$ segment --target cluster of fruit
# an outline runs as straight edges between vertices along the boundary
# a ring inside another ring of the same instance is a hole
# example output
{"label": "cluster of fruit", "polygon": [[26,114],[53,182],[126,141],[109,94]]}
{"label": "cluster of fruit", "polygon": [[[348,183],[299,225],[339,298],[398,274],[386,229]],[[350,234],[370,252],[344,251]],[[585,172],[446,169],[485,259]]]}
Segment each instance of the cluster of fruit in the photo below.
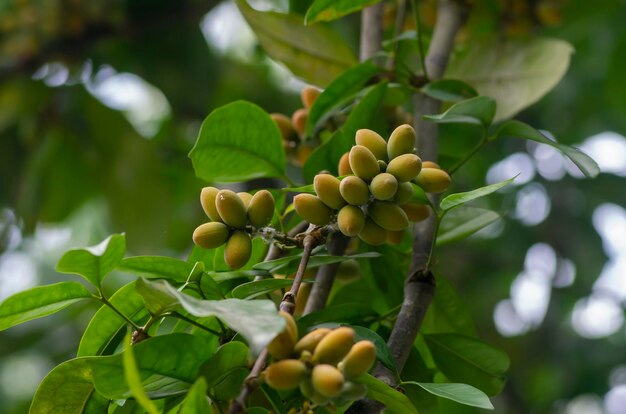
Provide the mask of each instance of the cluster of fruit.
{"label": "cluster of fruit", "polygon": [[339,405],[364,397],[367,388],[351,381],[366,373],[374,364],[376,357],[376,350],[373,342],[365,340],[355,343],[355,331],[347,326],[334,329],[322,328],[315,329],[298,340],[298,331],[294,320],[287,312],[280,312],[287,322],[286,329],[273,340],[267,348],[274,361],[265,370],[263,374],[264,381],[273,388],[279,390],[290,390],[298,388],[305,398],[318,405],[334,404]]}
{"label": "cluster of fruit", "polygon": [[288,159],[297,165],[303,165],[315,148],[307,144],[303,141],[310,108],[321,93],[320,90],[310,86],[305,86],[301,92],[301,101],[305,107],[297,109],[290,118],[282,113],[272,113],[270,115],[280,130],[283,141],[283,146]]}
{"label": "cluster of fruit", "polygon": [[226,264],[232,268],[239,268],[245,265],[251,257],[252,245],[250,232],[269,224],[274,214],[275,202],[271,192],[262,189],[253,195],[245,192],[236,193],[228,189],[220,190],[214,187],[204,187],[201,192],[201,206],[211,221],[203,224],[196,228],[192,237],[195,244],[200,247],[210,249],[218,247],[226,243],[224,258]]}
{"label": "cluster of fruit", "polygon": [[409,124],[403,124],[395,129],[387,141],[374,131],[367,129],[358,130],[355,137],[356,144],[340,158],[338,169],[341,179],[329,174],[319,174],[315,176],[313,185],[316,195],[308,194],[300,194],[294,197],[294,205],[297,213],[305,220],[316,225],[325,225],[330,223],[336,215],[337,224],[340,231],[348,237],[358,236],[368,244],[377,245],[389,241],[393,242],[401,239],[404,231],[410,223],[426,219],[430,213],[428,207],[419,203],[411,202],[414,193],[412,181],[429,193],[438,193],[444,191],[451,183],[451,177],[435,163],[422,161],[415,153],[414,147],[416,137],[414,129]]}

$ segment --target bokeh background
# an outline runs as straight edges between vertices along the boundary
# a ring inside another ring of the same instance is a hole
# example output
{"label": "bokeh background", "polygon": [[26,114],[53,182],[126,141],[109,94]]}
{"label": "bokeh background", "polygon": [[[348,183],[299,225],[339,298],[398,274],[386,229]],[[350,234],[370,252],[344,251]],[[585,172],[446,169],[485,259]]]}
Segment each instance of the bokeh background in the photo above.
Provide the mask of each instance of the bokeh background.
{"label": "bokeh background", "polygon": [[[293,113],[300,105],[298,93],[303,83],[265,55],[232,2],[208,0],[0,0],[0,300],[23,289],[68,279],[53,272],[55,263],[67,248],[95,244],[113,232],[125,232],[130,254],[166,254],[184,258],[191,246],[190,234],[203,217],[197,198],[203,183],[194,176],[188,156],[203,118],[214,108],[240,98],[254,102],[271,112]],[[594,180],[583,179],[577,169],[550,147],[505,140],[492,144],[459,172],[460,191],[520,174],[513,187],[490,200],[491,206],[509,214],[467,241],[440,248],[438,271],[455,285],[470,310],[481,338],[506,350],[512,361],[505,391],[496,399],[497,413],[617,414],[626,412],[626,328],[623,320],[626,296],[626,194],[626,1],[519,1],[484,0],[477,6],[491,22],[482,29],[514,36],[543,35],[567,40],[576,48],[567,75],[551,93],[517,117],[567,143],[579,146],[599,163],[602,173]],[[25,413],[39,380],[55,365],[73,356],[81,334],[95,308],[90,304],[73,306],[56,315],[0,332],[0,413]],[[358,18],[352,15],[335,26],[357,50]],[[284,8],[287,1],[265,1],[260,7]],[[428,20],[429,1],[424,1],[423,19]],[[109,280],[112,289],[124,275]]]}

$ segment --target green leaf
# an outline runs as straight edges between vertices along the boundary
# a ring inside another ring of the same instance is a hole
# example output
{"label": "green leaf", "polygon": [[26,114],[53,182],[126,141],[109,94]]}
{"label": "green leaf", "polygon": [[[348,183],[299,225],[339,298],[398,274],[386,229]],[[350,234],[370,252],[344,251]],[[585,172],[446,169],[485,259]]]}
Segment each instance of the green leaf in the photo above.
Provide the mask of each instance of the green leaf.
{"label": "green leaf", "polygon": [[437,279],[437,286],[433,301],[429,307],[423,322],[421,332],[430,334],[439,333],[457,333],[472,337],[476,337],[476,330],[470,312],[466,305],[461,299],[453,286],[445,277],[439,276]]}
{"label": "green leaf", "polygon": [[352,325],[351,328],[355,331],[356,335],[355,341],[368,340],[374,343],[376,347],[376,356],[379,361],[388,368],[395,372],[397,371],[394,363],[393,358],[385,341],[382,337],[375,332],[362,326]]}
{"label": "green leaf", "polygon": [[433,98],[446,102],[455,102],[478,96],[478,94],[473,87],[462,81],[454,79],[438,79],[429,83],[422,88],[421,92]]}
{"label": "green leaf", "polygon": [[211,358],[206,361],[200,368],[200,373],[206,380],[208,388],[213,388],[222,382],[229,374],[238,369],[247,368],[248,364],[248,349],[244,343],[234,341],[222,345]]}
{"label": "green leaf", "polygon": [[283,188],[282,191],[287,192],[302,193],[306,193],[315,194],[315,191],[312,183],[308,185],[306,185],[297,187]]}
{"label": "green leaf", "polygon": [[106,412],[109,402],[98,395],[94,391],[92,371],[89,365],[89,358],[77,358],[62,363],[49,372],[39,385],[31,403],[29,414],[99,414]]}
{"label": "green leaf", "polygon": [[314,176],[322,170],[328,170],[332,172],[337,172],[338,163],[342,155],[350,150],[355,143],[355,135],[357,130],[363,128],[376,129],[375,125],[379,118],[380,107],[384,99],[387,88],[387,82],[382,82],[369,90],[368,92],[352,111],[341,129],[334,134],[329,140],[315,150],[307,160],[303,167],[303,176],[307,182],[312,182]]}
{"label": "green leaf", "polygon": [[159,303],[172,308],[177,304],[196,317],[206,317],[213,316],[217,317],[243,336],[248,342],[253,353],[258,353],[279,333],[284,329],[285,321],[278,313],[273,302],[268,300],[251,300],[229,299],[216,301],[200,300],[180,292],[164,281],[154,282],[146,280],[138,280],[138,286],[141,282],[142,290],[150,290],[154,296],[159,298]]}
{"label": "green leaf", "polygon": [[46,316],[56,312],[80,300],[93,297],[89,291],[79,282],[61,282],[55,284],[40,286],[24,291],[20,292],[5,299],[0,305],[0,331],[30,320]]}
{"label": "green leaf", "polygon": [[504,386],[505,380],[504,375],[510,364],[507,355],[502,351],[476,339],[456,334],[433,334],[424,336],[429,349],[438,369],[451,381],[470,384],[481,390],[490,396],[498,394]]}
{"label": "green leaf", "polygon": [[245,283],[238,286],[231,291],[233,298],[244,299],[249,299],[275,291],[275,290],[291,286],[293,283],[293,279],[282,279],[271,278],[267,279]]}
{"label": "green leaf", "polygon": [[256,105],[245,101],[237,101],[215,109],[203,122],[196,143],[189,154],[197,177],[210,182],[233,182],[249,180],[256,178],[281,177],[285,175],[286,160],[282,145],[282,140],[278,127],[265,111]]}
{"label": "green leaf", "polygon": [[[352,259],[360,259],[375,258],[380,256],[380,254],[376,252],[367,252],[346,256],[335,256],[327,254],[319,254],[312,256],[309,260],[308,267],[316,267],[327,264],[339,263],[340,262]],[[300,261],[302,253],[297,255],[282,257],[282,258],[264,262],[258,263],[254,266],[254,269],[267,271],[271,273],[274,273],[282,269],[291,262]]]}
{"label": "green leaf", "polygon": [[567,71],[573,49],[570,44],[562,40],[534,37],[526,39],[503,39],[497,35],[484,39],[474,39],[467,43],[468,49],[464,52],[455,54],[448,65],[445,77],[459,79],[473,86],[479,94],[489,96],[495,99],[497,103],[496,121],[509,118],[537,101],[557,85]]}
{"label": "green leaf", "polygon": [[311,313],[301,317],[298,321],[298,325],[305,330],[313,326],[331,322],[334,323],[339,323],[354,324],[374,321],[379,315],[367,304],[350,303],[327,307],[319,311]]}
{"label": "green leaf", "polygon": [[446,197],[441,201],[440,208],[445,212],[471,201],[488,195],[513,182],[515,177],[503,181],[486,186],[467,192],[451,194]]}
{"label": "green leaf", "polygon": [[147,395],[146,395],[136,361],[134,355],[133,347],[130,343],[130,336],[128,333],[124,342],[127,344],[123,354],[123,360],[124,378],[132,396],[148,414],[159,414],[159,410],[157,408]]}
{"label": "green leaf", "polygon": [[368,389],[367,397],[383,403],[387,408],[386,412],[394,414],[418,414],[418,412],[406,395],[403,394],[383,382],[368,374],[366,374],[354,380],[354,382],[366,385]]}
{"label": "green leaf", "polygon": [[288,67],[293,74],[304,79],[313,84],[323,86],[328,84],[339,75],[357,63],[357,59],[353,51],[339,35],[327,27],[317,25],[313,27],[304,27],[302,16],[272,12],[262,12],[255,10],[248,5],[245,0],[237,0],[236,3],[240,11],[257,36],[262,47],[271,58],[283,63]]}
{"label": "green leaf", "polygon": [[311,135],[315,126],[332,110],[351,99],[360,92],[363,88],[381,69],[372,63],[366,62],[355,66],[344,72],[333,81],[320,95],[315,101],[310,109],[306,127],[307,135]]}
{"label": "green leaf", "polygon": [[152,279],[154,278],[167,279],[177,282],[182,283],[186,281],[192,269],[194,264],[170,257],[158,256],[137,256],[125,258],[121,262],[117,267],[118,270]]}
{"label": "green leaf", "polygon": [[63,255],[56,266],[56,271],[61,273],[78,274],[99,288],[104,277],[116,267],[122,259],[125,253],[125,234],[115,234],[110,236],[98,245],[90,247],[74,249],[70,250]]}
{"label": "green leaf", "polygon": [[462,206],[457,208],[445,215],[441,222],[436,242],[438,246],[444,245],[450,243],[466,238],[476,232],[501,218],[500,214],[491,210],[470,206]]}
{"label": "green leaf", "polygon": [[174,414],[211,414],[213,411],[206,395],[208,387],[204,378],[200,376],[189,390],[185,398],[178,409]]}
{"label": "green leaf", "polygon": [[348,14],[356,12],[368,6],[378,3],[381,0],[315,0],[308,10],[305,17],[305,24],[310,24],[321,21],[329,21],[337,19]]}
{"label": "green leaf", "polygon": [[487,128],[493,120],[494,115],[496,111],[496,102],[492,99],[486,96],[479,96],[456,103],[442,114],[430,115],[426,115],[422,118],[437,123],[460,123],[478,125]]}
{"label": "green leaf", "polygon": [[[174,294],[168,289],[161,288],[162,285],[150,282],[147,279],[141,278],[137,280],[135,285],[136,291],[143,299],[145,306],[152,315],[161,315],[165,313],[174,311],[180,308],[180,303],[176,295]],[[177,292],[174,288],[171,288]]]}
{"label": "green leaf", "polygon": [[506,137],[525,139],[549,145],[558,150],[570,159],[581,171],[586,177],[596,177],[600,171],[598,164],[590,157],[578,149],[574,147],[558,143],[550,139],[531,126],[522,122],[515,120],[509,120],[500,125],[491,139]]}
{"label": "green leaf", "polygon": [[[147,339],[133,346],[138,371],[142,385],[148,397],[154,399],[181,394],[187,390],[197,377],[200,367],[212,354],[213,348],[207,345],[208,338],[181,333],[175,333]],[[93,373],[93,382],[97,391],[104,396],[111,399],[127,399],[132,395],[125,379],[123,353],[110,356],[100,357],[91,357],[88,361]]]}
{"label": "green leaf", "polygon": [[467,384],[455,383],[423,383],[411,381],[402,382],[401,386],[412,385],[418,386],[430,393],[440,397],[452,400],[462,404],[481,408],[493,410],[494,408],[488,397],[481,391]]}

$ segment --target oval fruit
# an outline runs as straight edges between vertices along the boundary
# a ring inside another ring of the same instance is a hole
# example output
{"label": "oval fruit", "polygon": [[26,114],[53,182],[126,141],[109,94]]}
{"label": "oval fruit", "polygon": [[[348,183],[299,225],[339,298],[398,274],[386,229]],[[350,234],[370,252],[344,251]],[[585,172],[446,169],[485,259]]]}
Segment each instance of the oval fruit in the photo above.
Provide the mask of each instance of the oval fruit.
{"label": "oval fruit", "polygon": [[320,341],[315,350],[313,357],[314,361],[324,364],[336,364],[343,359],[350,350],[354,342],[355,333],[353,329],[348,327],[340,327],[333,330],[329,333]]}
{"label": "oval fruit", "polygon": [[418,222],[424,220],[429,216],[430,212],[429,208],[426,205],[414,203],[408,203],[400,206],[406,214],[409,221],[414,222]]}
{"label": "oval fruit", "polygon": [[298,338],[297,326],[293,318],[289,313],[280,310],[279,314],[285,319],[286,323],[284,330],[275,337],[270,343],[267,348],[270,355],[275,359],[284,359],[289,357],[293,353],[295,344]]}
{"label": "oval fruit", "polygon": [[301,91],[301,100],[305,108],[308,109],[312,106],[321,93],[320,89],[310,86],[305,86]]}
{"label": "oval fruit", "polygon": [[380,173],[373,178],[369,186],[371,194],[378,200],[388,200],[394,197],[398,189],[398,181],[395,176],[389,173]]}
{"label": "oval fruit", "polygon": [[387,150],[389,160],[392,160],[400,155],[414,152],[416,137],[415,130],[409,124],[404,124],[397,127],[392,133],[388,141]]}
{"label": "oval fruit", "polygon": [[387,231],[375,223],[372,219],[368,217],[365,222],[364,228],[358,235],[359,238],[368,244],[373,245],[381,245],[387,241]]}
{"label": "oval fruit", "polygon": [[302,108],[297,110],[293,113],[291,121],[294,129],[301,137],[305,134],[307,119],[308,119],[308,110]]}
{"label": "oval fruit", "polygon": [[343,176],[353,174],[353,172],[350,166],[349,161],[349,152],[345,152],[347,153],[343,154],[339,161],[338,166],[338,172],[339,176]]}
{"label": "oval fruit", "polygon": [[351,168],[355,175],[366,181],[370,180],[380,172],[380,170],[377,159],[369,149],[361,145],[354,145],[350,151],[349,156],[349,163]]}
{"label": "oval fruit", "polygon": [[345,205],[339,212],[337,218],[338,229],[345,235],[349,237],[355,237],[363,229],[365,222],[365,215],[360,208],[352,205]]}
{"label": "oval fruit", "polygon": [[387,231],[387,241],[389,244],[396,245],[400,244],[404,238],[405,230],[402,230],[398,231]]}
{"label": "oval fruit", "polygon": [[248,220],[253,226],[258,228],[266,226],[270,223],[274,214],[275,204],[274,198],[270,192],[266,190],[260,190],[252,196],[248,206],[247,212]]}
{"label": "oval fruit", "polygon": [[441,169],[440,165],[432,161],[423,161],[422,164],[422,168],[430,168]]}
{"label": "oval fruit", "polygon": [[205,249],[210,249],[218,247],[225,243],[228,238],[229,232],[229,227],[220,222],[208,222],[210,223],[205,223],[199,226],[194,230],[192,238],[196,245]]}
{"label": "oval fruit", "polygon": [[319,343],[327,334],[331,332],[331,329],[327,328],[319,328],[312,331],[301,338],[296,344],[294,348],[295,353],[299,354],[306,350],[312,354]]}
{"label": "oval fruit", "polygon": [[252,248],[251,237],[244,231],[236,230],[227,241],[224,253],[224,260],[228,266],[234,269],[240,268],[246,264],[251,256]]}
{"label": "oval fruit", "polygon": [[402,230],[409,226],[409,222],[406,214],[396,203],[388,202],[376,201],[369,206],[368,214],[374,222],[384,229],[394,231]]}
{"label": "oval fruit", "polygon": [[369,149],[373,153],[377,160],[387,161],[387,143],[384,138],[374,131],[369,129],[360,129],[356,131],[355,141],[357,145],[361,145]]}
{"label": "oval fruit", "polygon": [[423,168],[414,181],[428,193],[440,193],[446,190],[451,185],[451,178],[447,172],[440,169],[432,168]]}
{"label": "oval fruit", "polygon": [[224,223],[231,227],[241,229],[245,227],[247,220],[246,208],[241,198],[234,192],[226,189],[218,192],[216,198],[216,205],[219,215]]}
{"label": "oval fruit", "polygon": [[209,218],[213,221],[221,222],[222,220],[218,212],[216,205],[216,197],[220,190],[214,187],[204,187],[201,191],[200,199],[202,207],[205,212]]}
{"label": "oval fruit", "polygon": [[314,177],[313,187],[320,200],[330,208],[337,210],[344,206],[346,202],[342,196],[339,189],[340,185],[339,179],[329,174],[319,174]]}
{"label": "oval fruit", "polygon": [[277,390],[290,390],[298,387],[305,378],[307,370],[306,365],[301,361],[293,359],[280,360],[269,365],[265,372],[264,379],[269,386]]}
{"label": "oval fruit", "polygon": [[413,195],[413,185],[409,182],[405,182],[398,185],[398,189],[394,197],[394,201],[398,204],[403,204],[409,202]]}
{"label": "oval fruit", "polygon": [[330,208],[323,203],[318,197],[311,194],[303,193],[295,196],[293,201],[295,209],[298,215],[308,222],[315,225],[327,225],[330,221],[332,212]]}
{"label": "oval fruit", "polygon": [[296,130],[294,129],[290,118],[283,114],[279,113],[271,113],[270,116],[279,128],[282,137],[284,141],[297,141],[298,139]]}
{"label": "oval fruit", "polygon": [[316,366],[313,370],[311,379],[313,387],[317,392],[323,396],[330,397],[330,398],[338,396],[342,391],[345,379],[342,373],[334,366],[327,364],[321,364]]}
{"label": "oval fruit", "polygon": [[420,158],[414,154],[403,154],[390,161],[386,171],[396,177],[399,182],[407,182],[413,180],[419,173],[422,167]]}
{"label": "oval fruit", "polygon": [[376,359],[376,349],[374,345],[371,341],[363,340],[354,344],[350,351],[342,361],[342,369],[345,376],[350,379],[358,377],[366,373],[373,365]]}
{"label": "oval fruit", "polygon": [[352,205],[363,205],[367,203],[370,195],[368,186],[363,180],[356,176],[348,176],[341,180],[340,185],[340,193],[346,202]]}
{"label": "oval fruit", "polygon": [[247,209],[253,196],[249,193],[245,192],[239,192],[235,194],[237,194],[244,204],[244,207]]}

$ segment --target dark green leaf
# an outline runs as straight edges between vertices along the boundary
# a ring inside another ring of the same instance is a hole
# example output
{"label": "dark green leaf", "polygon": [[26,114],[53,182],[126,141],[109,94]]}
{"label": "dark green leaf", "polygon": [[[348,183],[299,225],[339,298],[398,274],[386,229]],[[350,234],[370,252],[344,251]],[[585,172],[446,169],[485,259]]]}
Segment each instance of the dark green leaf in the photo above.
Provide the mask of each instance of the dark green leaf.
{"label": "dark green leaf", "polygon": [[421,89],[422,93],[439,100],[446,102],[455,102],[478,96],[478,93],[469,85],[463,81],[452,79],[437,79],[427,84]]}
{"label": "dark green leaf", "polygon": [[15,325],[34,319],[46,316],[56,312],[80,300],[93,297],[89,291],[80,283],[76,282],[61,282],[55,284],[40,286],[24,291],[20,292],[5,299],[0,305],[0,331],[7,329]]}
{"label": "dark green leaf", "polygon": [[[180,333],[176,333],[147,339],[133,346],[134,353],[139,374],[145,391],[150,398],[160,398],[185,392],[196,379],[201,364],[211,356],[213,348],[207,345],[208,338]],[[91,357],[88,361],[93,373],[93,380],[96,390],[107,398],[116,399],[125,399],[131,396],[129,388],[126,384],[124,372],[123,354],[117,354],[112,356],[100,357]]]}
{"label": "dark green leaf", "polygon": [[213,411],[206,395],[207,391],[207,386],[206,381],[203,377],[199,377],[190,389],[175,414],[211,414]]}
{"label": "dark green leaf", "polygon": [[509,359],[504,352],[476,339],[456,334],[433,334],[424,336],[429,349],[438,369],[451,381],[470,384],[491,396],[498,394],[504,385],[505,381],[504,374],[509,366]]}
{"label": "dark green leaf", "polygon": [[62,273],[77,274],[83,277],[96,286],[99,287],[105,276],[117,266],[122,259],[125,253],[125,234],[115,234],[110,236],[98,245],[89,247],[70,250],[63,255],[56,266],[56,270]]}
{"label": "dark green leaf", "polygon": [[280,279],[271,278],[267,279],[245,283],[238,286],[231,292],[233,297],[233,298],[244,299],[249,299],[275,291],[275,290],[291,286],[293,283],[293,279]]}
{"label": "dark green leaf", "polygon": [[463,239],[501,218],[499,214],[491,210],[469,206],[461,206],[446,214],[441,222],[437,238],[437,246],[443,245]]}
{"label": "dark green leaf", "polygon": [[207,181],[233,182],[265,177],[283,177],[285,173],[286,161],[279,129],[267,113],[257,105],[244,101],[236,101],[214,110],[203,122],[196,143],[189,154],[196,174],[200,178]]}
{"label": "dark green leaf", "polygon": [[488,397],[481,391],[467,384],[453,383],[424,383],[410,381],[401,383],[402,386],[411,385],[418,386],[430,393],[440,397],[452,400],[460,403],[466,405],[493,410],[494,408]]}
{"label": "dark green leaf", "polygon": [[[348,260],[355,259],[375,258],[380,256],[380,254],[376,252],[368,252],[345,256],[334,256],[326,254],[319,254],[311,257],[309,261],[309,267],[315,267],[327,264],[337,263]],[[274,273],[279,270],[284,268],[289,263],[300,260],[302,254],[284,257],[279,259],[258,263],[254,267],[254,269],[267,271],[271,273]]]}
{"label": "dark green leaf", "polygon": [[124,342],[127,344],[125,349],[122,354],[123,364],[124,378],[132,396],[148,414],[159,414],[159,410],[157,408],[147,395],[143,387],[142,381],[134,355],[133,347],[130,343],[130,335],[127,335]]}
{"label": "dark green leaf", "polygon": [[451,194],[444,198],[441,202],[440,207],[442,211],[446,212],[454,208],[481,197],[488,195],[513,182],[515,177],[503,181],[486,186],[467,192]]}
{"label": "dark green leaf", "polygon": [[496,108],[496,104],[494,100],[485,96],[479,96],[456,103],[442,114],[432,115],[425,115],[424,119],[437,123],[461,123],[478,125],[487,128],[491,123],[495,114]]}
{"label": "dark green leaf", "polygon": [[246,20],[258,37],[260,43],[270,57],[285,64],[296,76],[301,77],[309,82],[323,87],[328,84],[339,75],[358,62],[353,51],[340,36],[327,27],[317,25],[313,27],[304,27],[302,17],[295,15],[272,12],[261,12],[253,9],[243,0],[237,0],[236,3]]}
{"label": "dark green leaf", "polygon": [[[94,315],[84,332],[80,342],[77,354],[77,357],[101,355],[106,350],[117,335],[128,323],[108,306],[103,305]],[[123,314],[136,323],[140,322],[148,315],[148,311],[145,309],[142,297],[136,292],[135,285],[135,280],[121,288],[108,299],[110,303]]]}
{"label": "dark green leaf", "polygon": [[476,337],[476,330],[469,310],[463,302],[455,289],[446,278],[439,275],[437,278],[437,286],[434,299],[429,307],[422,325],[421,333],[457,333],[472,337]]}
{"label": "dark green leaf", "polygon": [[328,307],[316,312],[305,315],[298,320],[298,325],[305,330],[313,326],[329,322],[353,324],[373,321],[378,315],[368,304],[358,304],[352,303]]}
{"label": "dark green leaf", "polygon": [[235,370],[248,367],[248,348],[241,342],[234,341],[225,344],[220,347],[213,356],[204,363],[200,369],[200,373],[206,380],[208,388],[212,388],[219,384],[227,376]]}
{"label": "dark green leaf", "polygon": [[353,381],[366,385],[368,389],[367,397],[383,403],[387,408],[386,412],[394,414],[418,414],[418,412],[406,395],[401,393],[383,382],[368,374],[366,374]]}
{"label": "dark green leaf", "polygon": [[600,171],[598,164],[590,157],[578,149],[574,147],[558,143],[550,139],[531,126],[522,122],[514,120],[510,120],[503,123],[496,131],[492,139],[503,137],[510,137],[530,140],[552,146],[559,151],[572,160],[585,176],[590,177],[594,177],[598,175]]}
{"label": "dark green leaf", "polygon": [[305,17],[305,24],[310,24],[321,21],[329,21],[334,20],[351,13],[356,12],[368,6],[378,3],[381,0],[315,0],[308,10]]}
{"label": "dark green leaf", "polygon": [[168,279],[177,282],[182,283],[186,281],[193,267],[193,263],[189,263],[178,259],[162,256],[136,256],[123,259],[117,267],[118,270],[145,277],[150,279],[157,278]]}

